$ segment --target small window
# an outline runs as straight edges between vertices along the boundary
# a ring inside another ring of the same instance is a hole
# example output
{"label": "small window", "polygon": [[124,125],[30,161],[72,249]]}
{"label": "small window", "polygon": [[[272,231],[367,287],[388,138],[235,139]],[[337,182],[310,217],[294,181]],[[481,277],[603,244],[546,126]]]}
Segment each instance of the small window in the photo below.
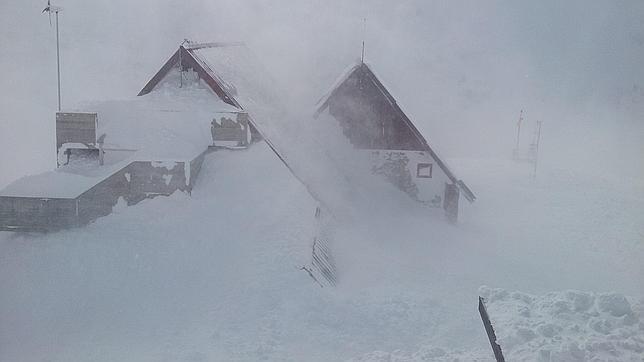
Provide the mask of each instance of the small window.
{"label": "small window", "polygon": [[434,166],[430,163],[418,163],[417,166],[417,177],[420,178],[431,178],[432,176],[432,166]]}

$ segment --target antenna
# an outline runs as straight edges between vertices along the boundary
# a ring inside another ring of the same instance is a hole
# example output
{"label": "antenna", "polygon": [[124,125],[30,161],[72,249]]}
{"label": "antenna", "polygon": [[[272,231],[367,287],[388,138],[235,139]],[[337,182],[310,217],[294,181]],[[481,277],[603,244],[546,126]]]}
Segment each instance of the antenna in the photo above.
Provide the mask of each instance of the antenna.
{"label": "antenna", "polygon": [[366,31],[367,17],[363,18],[363,26],[362,43],[361,62],[361,64],[364,64],[365,47],[365,43]]}
{"label": "antenna", "polygon": [[59,39],[59,19],[58,15],[62,8],[56,6],[52,6],[49,0],[48,0],[46,8],[41,12],[43,13],[47,12],[49,16],[50,24],[51,26],[51,13],[53,12],[55,13],[56,35],[56,44],[57,66],[57,79],[58,101],[58,111],[61,112],[61,97],[60,74],[60,62]]}
{"label": "antenna", "polygon": [[522,111],[521,109],[519,118],[517,123],[517,127],[516,144],[515,148],[513,151],[513,157],[515,160],[519,160],[521,158],[519,150],[520,141],[520,137],[521,127],[523,119],[523,109]]}

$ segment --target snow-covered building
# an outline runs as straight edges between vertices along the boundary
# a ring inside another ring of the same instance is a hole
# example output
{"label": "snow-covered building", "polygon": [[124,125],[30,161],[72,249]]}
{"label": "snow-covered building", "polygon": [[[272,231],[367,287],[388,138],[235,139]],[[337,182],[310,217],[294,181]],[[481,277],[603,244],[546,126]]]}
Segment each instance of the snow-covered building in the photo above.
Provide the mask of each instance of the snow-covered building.
{"label": "snow-covered building", "polygon": [[470,202],[475,201],[475,196],[465,184],[455,176],[445,163],[430,146],[427,141],[404,112],[393,97],[367,64],[361,61],[344,72],[330,90],[318,103],[316,117],[320,122],[332,122],[337,121],[346,137],[354,147],[370,155],[373,173],[382,175],[416,200],[425,204],[436,207],[443,207],[452,221],[456,220],[458,212],[458,202],[460,193]]}
{"label": "snow-covered building", "polygon": [[[168,195],[178,190],[190,193],[207,151],[222,147],[233,148],[243,147],[262,139],[297,179],[303,183],[322,208],[338,213],[346,202],[343,196],[363,187],[357,181],[352,184],[344,169],[326,156],[329,145],[314,148],[311,139],[306,138],[285,106],[284,93],[243,43],[200,43],[184,42],[133,99],[88,103],[80,110],[60,112],[56,116],[58,169],[43,174],[24,177],[0,191],[0,230],[49,230],[82,225],[109,213],[121,198],[129,205],[159,195]],[[316,117],[327,114],[336,119],[344,133],[354,147],[369,154],[373,162],[373,172],[382,174],[415,199],[432,206],[443,206],[452,219],[456,220],[459,193],[473,202],[474,196],[462,181],[458,180],[428,144],[366,64],[360,63],[351,69],[321,102]]]}
{"label": "snow-covered building", "polygon": [[[180,61],[163,68],[138,97],[124,100],[94,102],[83,105],[81,110],[67,110],[56,114],[56,142],[58,169],[40,174],[23,177],[0,191],[0,230],[21,231],[46,231],[83,225],[111,212],[120,199],[129,204],[160,195],[169,195],[178,190],[189,193],[193,187],[206,152],[220,147],[235,148],[247,146],[251,139],[260,139],[250,123],[247,115],[234,100],[221,91],[226,86],[226,92],[234,94],[232,83],[225,83],[219,78],[215,84],[210,76],[204,75],[204,66],[189,67],[181,64],[196,64],[193,58],[186,56]],[[187,52],[183,45],[178,52]]]}

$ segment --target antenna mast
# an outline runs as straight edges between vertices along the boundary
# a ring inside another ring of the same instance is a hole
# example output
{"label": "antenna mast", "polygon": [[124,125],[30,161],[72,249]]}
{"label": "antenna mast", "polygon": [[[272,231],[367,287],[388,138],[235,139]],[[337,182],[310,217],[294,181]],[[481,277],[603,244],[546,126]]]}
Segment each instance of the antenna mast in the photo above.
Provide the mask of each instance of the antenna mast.
{"label": "antenna mast", "polygon": [[60,70],[60,62],[59,39],[59,13],[63,9],[60,7],[51,5],[49,0],[48,0],[47,7],[41,12],[43,13],[47,12],[49,16],[51,26],[51,13],[54,12],[55,14],[56,36],[56,45],[57,67],[57,81],[58,103],[58,111],[61,112],[61,93]]}
{"label": "antenna mast", "polygon": [[362,45],[361,60],[361,64],[364,64],[365,47],[365,43],[366,29],[367,17],[363,18],[363,28]]}

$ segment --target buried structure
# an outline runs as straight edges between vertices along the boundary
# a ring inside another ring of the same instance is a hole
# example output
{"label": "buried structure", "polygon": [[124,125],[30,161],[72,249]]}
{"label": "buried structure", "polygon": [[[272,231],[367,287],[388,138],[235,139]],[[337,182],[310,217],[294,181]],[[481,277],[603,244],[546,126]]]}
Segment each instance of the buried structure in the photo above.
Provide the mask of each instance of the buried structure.
{"label": "buried structure", "polygon": [[[198,63],[182,45],[180,49],[137,97],[122,101],[106,101],[86,104],[81,111],[57,112],[56,117],[56,146],[58,169],[40,174],[23,177],[0,191],[0,231],[50,231],[85,225],[99,217],[108,215],[120,199],[130,205],[145,199],[161,195],[167,196],[178,190],[191,193],[206,153],[223,147],[231,149],[244,148],[253,140],[261,139],[250,123],[248,115],[232,97],[227,95],[233,87],[213,71],[205,72],[206,63]],[[182,58],[190,67],[171,61],[183,53],[189,56]],[[226,57],[221,62],[234,61]]]}
{"label": "buried structure", "polygon": [[[321,181],[319,166],[313,170],[298,158],[304,147],[284,104],[284,94],[242,43],[200,43],[184,42],[134,98],[126,101],[108,101],[85,105],[83,112],[63,112],[56,115],[58,169],[44,174],[24,177],[0,191],[0,230],[23,231],[47,231],[83,225],[110,213],[120,198],[132,205],[146,198],[170,194],[178,190],[191,192],[206,152],[220,147],[243,148],[252,142],[263,139],[294,176],[300,180],[320,205],[323,214],[332,217],[342,204],[337,187],[315,188]],[[319,122],[327,116],[337,121],[344,134],[359,153],[368,152],[373,173],[382,175],[416,200],[431,206],[444,208],[451,222],[457,220],[459,194],[472,202],[475,197],[462,181],[458,180],[431,148],[368,66],[362,62],[352,68],[322,100],[316,113]],[[317,163],[328,166],[324,175],[327,179],[350,184],[351,180],[328,159]],[[324,149],[309,160],[324,157]]]}
{"label": "buried structure", "polygon": [[344,135],[357,150],[370,154],[372,172],[383,176],[415,200],[433,207],[443,207],[450,221],[457,221],[459,196],[461,192],[468,201],[473,202],[476,198],[465,183],[457,178],[431,147],[367,64],[361,61],[341,76],[330,91],[319,101],[315,116],[321,122],[338,122]]}

